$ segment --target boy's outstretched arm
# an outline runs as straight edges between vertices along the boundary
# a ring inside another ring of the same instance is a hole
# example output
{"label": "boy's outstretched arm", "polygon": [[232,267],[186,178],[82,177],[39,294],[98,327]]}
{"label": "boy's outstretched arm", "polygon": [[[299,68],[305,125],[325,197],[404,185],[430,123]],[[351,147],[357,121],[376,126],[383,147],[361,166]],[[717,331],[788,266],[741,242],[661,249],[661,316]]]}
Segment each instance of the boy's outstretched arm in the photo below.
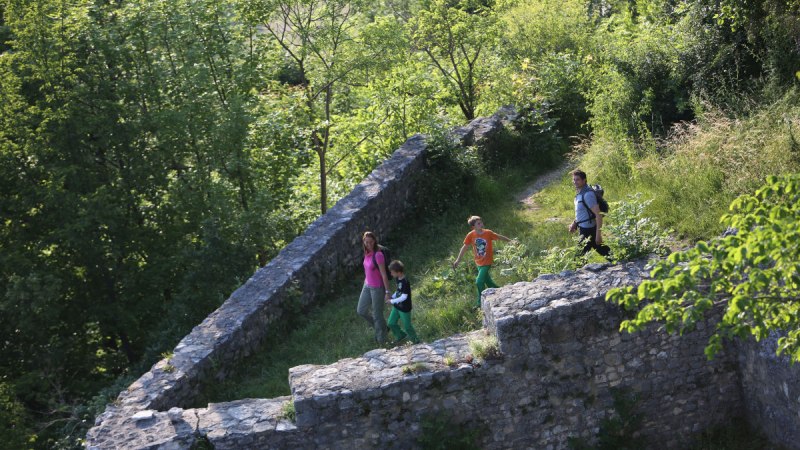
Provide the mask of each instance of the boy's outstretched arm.
{"label": "boy's outstretched arm", "polygon": [[466,250],[469,246],[465,244],[464,244],[460,250],[458,255],[454,262],[453,261],[452,267],[455,269],[458,265],[459,264],[462,257]]}
{"label": "boy's outstretched arm", "polygon": [[516,239],[509,238],[505,236],[498,234],[496,234],[499,240],[501,240],[507,242],[511,241],[515,241]]}

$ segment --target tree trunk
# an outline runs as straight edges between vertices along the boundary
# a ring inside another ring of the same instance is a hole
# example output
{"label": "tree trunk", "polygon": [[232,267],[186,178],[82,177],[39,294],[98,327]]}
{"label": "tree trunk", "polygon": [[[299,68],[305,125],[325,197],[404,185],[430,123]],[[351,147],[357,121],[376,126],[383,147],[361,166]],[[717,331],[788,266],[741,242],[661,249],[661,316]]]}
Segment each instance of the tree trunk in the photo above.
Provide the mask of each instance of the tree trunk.
{"label": "tree trunk", "polygon": [[327,210],[327,193],[326,172],[327,170],[326,165],[325,150],[324,148],[320,148],[317,153],[318,153],[320,164],[320,196],[321,214],[325,214]]}

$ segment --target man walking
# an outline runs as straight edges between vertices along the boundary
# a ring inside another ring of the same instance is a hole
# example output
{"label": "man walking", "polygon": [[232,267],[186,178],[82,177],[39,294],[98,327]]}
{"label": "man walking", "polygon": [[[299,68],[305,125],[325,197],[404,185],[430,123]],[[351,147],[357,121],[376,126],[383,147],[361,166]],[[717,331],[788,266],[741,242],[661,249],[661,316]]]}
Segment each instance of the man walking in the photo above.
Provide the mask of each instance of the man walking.
{"label": "man walking", "polygon": [[569,232],[572,233],[579,230],[581,236],[587,240],[581,254],[586,254],[589,250],[594,249],[601,255],[609,259],[610,248],[603,243],[601,231],[603,219],[595,192],[587,183],[586,177],[586,173],[578,169],[571,172],[574,187],[576,190],[576,195],[574,200],[575,210],[575,220],[569,225]]}

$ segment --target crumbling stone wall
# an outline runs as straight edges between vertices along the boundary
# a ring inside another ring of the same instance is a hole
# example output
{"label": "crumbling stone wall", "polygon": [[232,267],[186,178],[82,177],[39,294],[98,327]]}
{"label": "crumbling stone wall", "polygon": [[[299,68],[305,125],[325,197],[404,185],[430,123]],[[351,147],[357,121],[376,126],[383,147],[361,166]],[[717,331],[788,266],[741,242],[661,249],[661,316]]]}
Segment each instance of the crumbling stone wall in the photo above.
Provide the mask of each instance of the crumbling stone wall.
{"label": "crumbling stone wall", "polygon": [[[594,443],[605,422],[619,416],[614,406],[614,393],[636,398],[634,412],[642,418],[638,435],[649,448],[685,448],[693,434],[742,412],[777,444],[798,450],[800,368],[772,356],[768,348],[749,344],[706,361],[703,350],[714,324],[708,322],[684,337],[668,335],[657,327],[632,335],[617,332],[623,312],[603,300],[611,287],[639,284],[646,274],[643,262],[617,266],[591,265],[579,271],[547,276],[484,292],[485,329],[425,344],[376,350],[326,366],[301,366],[290,369],[291,397],[243,400],[209,405],[205,408],[184,408],[198,393],[200,384],[225,377],[227,367],[252,352],[290,299],[309,303],[339,267],[353,267],[359,258],[359,233],[368,227],[384,235],[398,219],[390,205],[410,199],[410,178],[424,163],[425,144],[421,136],[410,139],[382,166],[261,270],[179,344],[170,360],[160,361],[110,405],[87,436],[88,449],[186,449],[204,439],[217,449],[308,449],[417,448],[419,440],[426,438],[426,424],[445,419],[453,430],[474,431],[482,449],[527,448],[564,449],[572,442]],[[482,140],[500,128],[502,117],[477,120],[454,133],[466,146]],[[469,341],[496,336],[502,357],[480,361],[470,357]],[[294,405],[295,421],[286,417],[286,405]]]}
{"label": "crumbling stone wall", "polygon": [[[431,347],[415,346],[389,351],[377,350],[357,359],[341,361],[329,366],[300,366],[289,373],[299,429],[314,430],[304,447],[355,448],[413,448],[424,433],[422,424],[446,413],[456,428],[481,430],[478,442],[485,449],[532,448],[568,448],[571,439],[594,444],[604,420],[615,417],[614,392],[636,398],[634,412],[642,418],[640,435],[647,448],[685,448],[692,434],[725,420],[728,412],[742,409],[737,376],[731,356],[722,355],[709,364],[703,352],[711,326],[682,337],[668,335],[655,328],[635,336],[618,333],[622,311],[604,301],[605,293],[613,286],[638,284],[646,273],[641,262],[618,266],[591,266],[578,272],[542,277],[530,283],[519,283],[488,292],[485,299],[486,332],[497,337],[503,357],[476,365],[465,363],[468,350],[465,340],[482,338],[484,332],[434,343]],[[405,374],[401,368],[411,366],[420,360],[430,368],[418,374]],[[443,363],[448,345],[459,364],[450,367]]]}
{"label": "crumbling stone wall", "polygon": [[[285,310],[312,303],[318,293],[331,286],[335,280],[352,273],[361,257],[360,235],[369,229],[384,237],[410,211],[416,181],[424,172],[427,145],[423,136],[415,135],[407,141],[350,193],[309,226],[305,232],[288,245],[266,266],[258,271],[176,346],[170,358],[162,360],[125,390],[96,420],[97,428],[90,430],[87,439],[89,446],[118,448],[109,430],[119,429],[122,434],[126,433],[126,421],[141,411],[164,411],[170,408],[189,406],[198,396],[204,383],[224,379],[233,365],[256,350],[275,322],[280,320]],[[452,130],[452,138],[462,146],[480,145],[489,141],[516,117],[511,109],[502,109],[494,116],[475,119],[467,125]],[[128,448],[139,448],[132,442]]]}
{"label": "crumbling stone wall", "polygon": [[[623,313],[603,299],[610,287],[638,284],[646,275],[643,262],[618,266],[592,265],[578,271],[540,277],[533,281],[487,291],[484,298],[485,329],[425,344],[411,345],[389,350],[379,349],[326,366],[303,365],[290,370],[291,397],[212,404],[207,408],[146,412],[138,419],[128,418],[124,425],[138,444],[114,448],[185,448],[202,434],[216,449],[267,448],[315,449],[418,448],[418,441],[425,438],[425,424],[443,418],[453,429],[477,431],[478,444],[485,449],[530,448],[567,449],[571,441],[594,444],[605,421],[619,416],[614,404],[614,393],[633,398],[634,413],[641,417],[640,429],[634,436],[641,438],[646,448],[685,448],[696,433],[748,409],[748,395],[742,396],[736,352],[725,352],[709,363],[702,352],[714,324],[704,323],[697,331],[681,337],[668,335],[657,327],[632,335],[617,332]],[[483,339],[492,334],[497,337],[502,357],[481,361],[470,358],[469,341]],[[790,423],[797,417],[797,405],[788,403],[778,415]],[[756,381],[777,387],[764,390],[782,395],[784,383],[773,374],[772,379]],[[285,419],[282,410],[289,401],[294,403],[296,421]],[[781,364],[784,375],[797,377],[796,369]],[[778,440],[786,448],[798,448],[797,440]],[[113,435],[97,430],[95,436]]]}

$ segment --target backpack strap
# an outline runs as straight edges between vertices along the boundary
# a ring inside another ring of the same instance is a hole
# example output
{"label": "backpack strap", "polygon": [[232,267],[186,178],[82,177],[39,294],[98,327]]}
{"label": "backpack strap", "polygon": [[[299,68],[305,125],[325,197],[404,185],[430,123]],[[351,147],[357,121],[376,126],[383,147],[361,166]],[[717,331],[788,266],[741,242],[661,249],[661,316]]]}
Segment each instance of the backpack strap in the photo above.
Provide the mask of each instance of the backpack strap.
{"label": "backpack strap", "polygon": [[384,258],[386,258],[386,254],[384,251],[385,247],[378,245],[375,250],[374,250],[372,255],[372,259],[375,269],[379,271],[380,267],[378,263],[377,264],[376,256],[379,251],[384,255]]}
{"label": "backpack strap", "polygon": [[581,198],[580,201],[584,206],[586,209],[588,213],[590,218],[589,219],[578,222],[576,222],[578,225],[585,222],[590,222],[595,220],[596,216],[593,211],[589,208],[585,201],[584,197],[587,190],[588,189],[583,189],[580,194]]}

